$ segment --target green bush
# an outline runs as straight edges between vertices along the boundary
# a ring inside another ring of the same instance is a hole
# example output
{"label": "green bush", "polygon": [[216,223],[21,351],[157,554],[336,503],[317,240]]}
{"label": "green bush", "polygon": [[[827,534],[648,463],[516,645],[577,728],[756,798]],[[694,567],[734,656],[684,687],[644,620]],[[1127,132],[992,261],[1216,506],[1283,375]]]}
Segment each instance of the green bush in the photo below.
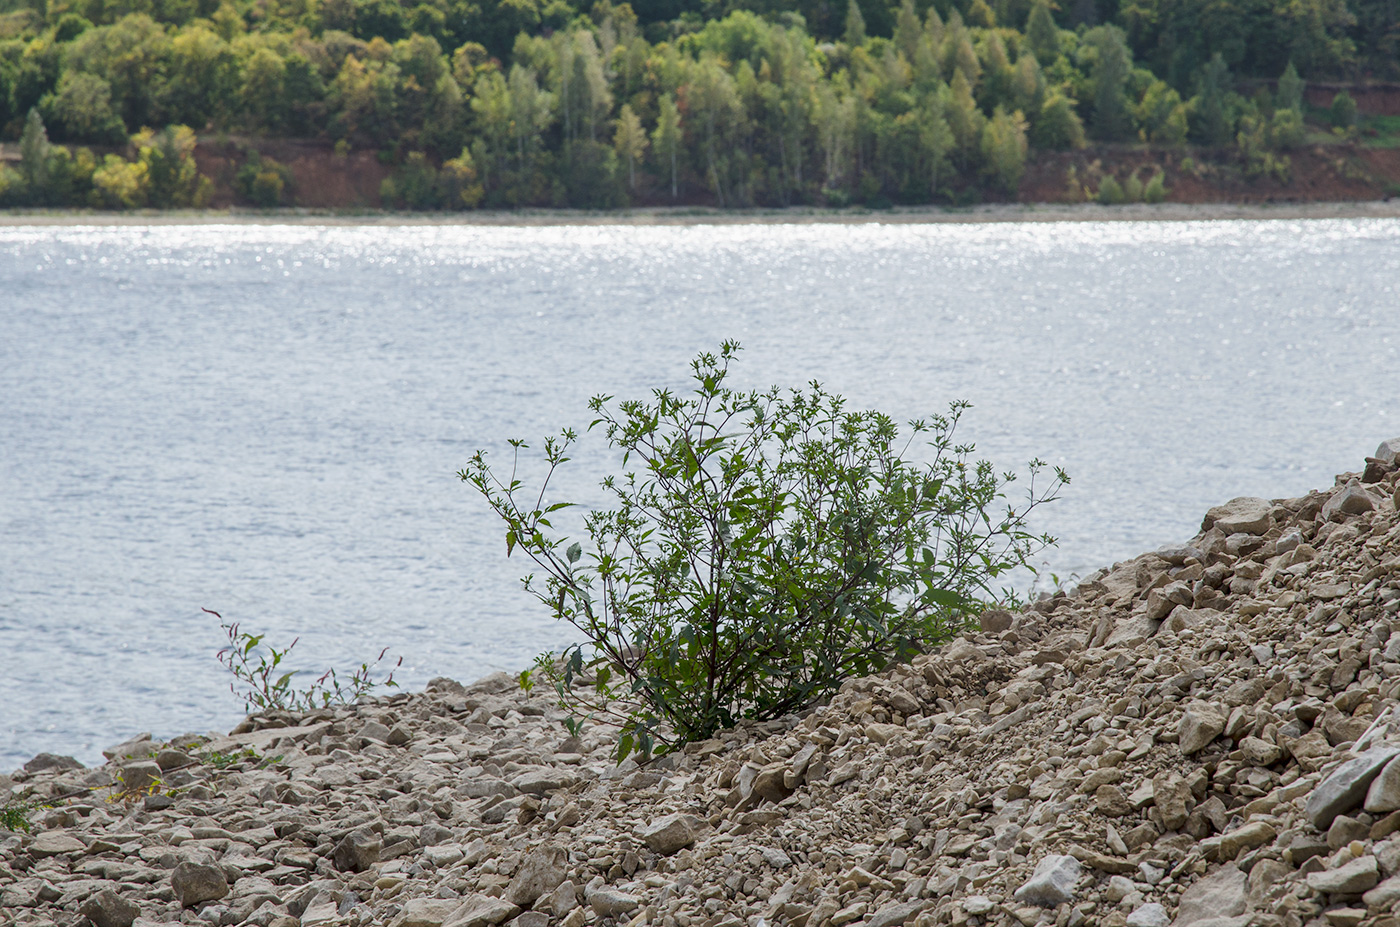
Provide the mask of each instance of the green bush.
{"label": "green bush", "polygon": [[276,160],[262,156],[257,150],[249,150],[244,163],[239,169],[235,177],[235,188],[240,197],[255,206],[263,208],[272,208],[285,205],[289,202],[293,177],[289,168]]}
{"label": "green bush", "polygon": [[1134,172],[1130,173],[1123,186],[1123,195],[1126,202],[1134,203],[1142,201],[1144,196],[1144,187],[1135,170]]}
{"label": "green bush", "polygon": [[1149,180],[1143,191],[1143,202],[1154,204],[1164,202],[1169,191],[1165,186],[1164,173],[1159,169]]}
{"label": "green bush", "polygon": [[[571,429],[545,441],[543,485],[527,491],[514,472],[499,478],[479,450],[459,477],[475,486],[505,523],[507,554],[520,548],[544,575],[524,579],[525,588],[556,615],[582,632],[584,642],[538,659],[537,672],[551,683],[572,719],[599,718],[621,725],[617,755],[660,753],[731,725],[739,718],[774,719],[829,695],[848,677],[867,674],[940,643],[963,629],[1004,576],[1054,539],[1029,533],[1025,516],[1054,497],[1068,480],[1058,468],[1048,489],[1035,484],[1045,465],[1031,461],[1031,482],[1023,508],[1003,504],[1012,473],[998,475],[987,461],[972,461],[973,446],[953,444],[953,434],[967,403],[953,403],[948,415],[913,423],[904,439],[892,419],[875,411],[849,411],[844,400],[813,383],[805,390],[737,391],[726,386],[737,343],[692,361],[694,390],[683,395],[656,389],[649,401],[595,397],[589,405],[611,448],[623,451],[624,473],[601,481],[615,508],[590,512],[583,520],[587,544],[560,536],[550,521],[571,503],[544,504],[551,479],[578,438]],[[903,459],[915,440],[926,440],[932,459],[924,464]],[[513,440],[517,461],[527,445]]]}
{"label": "green bush", "polygon": [[1335,95],[1329,110],[1329,115],[1331,123],[1335,128],[1346,129],[1355,125],[1357,117],[1357,108],[1354,100],[1348,92],[1344,90]]}
{"label": "green bush", "polygon": [[1105,175],[1100,182],[1097,197],[1099,203],[1105,205],[1115,205],[1122,204],[1125,200],[1125,190],[1112,175]]}

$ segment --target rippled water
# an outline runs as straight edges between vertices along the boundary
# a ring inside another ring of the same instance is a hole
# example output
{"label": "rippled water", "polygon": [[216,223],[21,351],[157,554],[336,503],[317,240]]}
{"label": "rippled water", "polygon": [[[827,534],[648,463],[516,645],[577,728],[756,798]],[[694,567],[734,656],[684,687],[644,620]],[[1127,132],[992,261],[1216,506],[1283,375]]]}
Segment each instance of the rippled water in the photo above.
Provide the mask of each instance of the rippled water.
{"label": "rippled water", "polygon": [[[1395,401],[1400,284],[1400,220],[1329,220],[1143,223],[525,228],[267,226],[0,228],[0,770],[45,749],[94,760],[100,748],[136,732],[227,729],[242,712],[213,656],[222,640],[204,605],[284,643],[298,635],[301,666],[347,666],[391,645],[406,685],[518,667],[570,637],[517,589],[522,563],[505,559],[501,532],[456,472],[478,446],[502,453],[506,440],[586,424],[590,394],[642,395],[654,385],[684,386],[687,359],[729,337],[746,344],[737,380],[753,386],[814,380],[906,419],[972,400],[965,434],[1005,467],[1038,455],[1071,471],[1073,487],[1039,522],[1063,541],[1045,560],[1061,577],[1192,536],[1205,507],[1240,494],[1284,496],[1326,484],[1400,429]],[[559,481],[559,497],[593,499],[607,460],[596,446],[579,455]]]}

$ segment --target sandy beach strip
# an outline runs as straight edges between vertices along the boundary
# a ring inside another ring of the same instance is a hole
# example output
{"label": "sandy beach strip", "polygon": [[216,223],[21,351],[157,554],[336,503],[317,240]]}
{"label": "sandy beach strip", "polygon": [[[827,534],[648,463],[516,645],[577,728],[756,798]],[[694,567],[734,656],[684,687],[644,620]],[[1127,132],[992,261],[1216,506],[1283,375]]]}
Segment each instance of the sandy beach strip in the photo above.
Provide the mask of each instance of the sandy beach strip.
{"label": "sandy beach strip", "polygon": [[883,210],[794,207],[783,209],[724,210],[689,207],[663,207],[597,212],[573,210],[537,210],[424,213],[290,209],[266,211],[240,209],[109,212],[65,210],[0,212],[0,227],[33,226],[133,226],[234,224],[331,226],[397,226],[438,225],[532,227],[557,226],[652,226],[782,224],[948,224],[997,222],[1271,220],[1400,218],[1400,197],[1382,201],[1268,204],[1141,204],[1110,206],[1095,204],[993,204],[967,208],[905,207]]}

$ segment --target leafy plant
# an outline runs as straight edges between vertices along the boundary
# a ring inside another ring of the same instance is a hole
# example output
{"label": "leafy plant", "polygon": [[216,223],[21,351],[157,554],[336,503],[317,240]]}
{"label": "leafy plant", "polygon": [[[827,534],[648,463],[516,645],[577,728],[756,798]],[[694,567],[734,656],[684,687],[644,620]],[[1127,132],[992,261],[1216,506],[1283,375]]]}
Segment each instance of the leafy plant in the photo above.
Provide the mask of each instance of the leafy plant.
{"label": "leafy plant", "polygon": [[1105,175],[1100,182],[1097,197],[1099,203],[1105,205],[1118,205],[1124,203],[1126,196],[1124,189],[1112,175]]}
{"label": "leafy plant", "polygon": [[227,623],[219,613],[206,608],[201,610],[218,618],[229,644],[218,652],[217,658],[235,677],[229,689],[244,701],[246,710],[308,711],[334,704],[350,704],[379,685],[398,687],[392,676],[402,662],[401,656],[381,682],[373,678],[375,670],[384,659],[388,649],[384,648],[372,663],[362,663],[346,682],[342,682],[335,669],[328,670],[306,689],[293,689],[292,680],[299,670],[280,670],[282,663],[298,642],[298,637],[283,650],[262,643],[266,635],[253,635],[242,631],[239,623]]}
{"label": "leafy plant", "polygon": [[32,830],[32,825],[29,819],[33,811],[52,806],[32,799],[33,790],[26,790],[18,794],[10,796],[0,807],[0,829],[15,832],[22,831],[29,834]]}
{"label": "leafy plant", "polygon": [[258,769],[264,769],[279,762],[283,759],[283,755],[269,757],[261,756],[250,746],[240,751],[228,752],[213,750],[202,751],[196,754],[200,762],[221,770],[246,762],[255,762]]}
{"label": "leafy plant", "polygon": [[[845,678],[867,674],[942,642],[966,627],[998,580],[1054,539],[1029,533],[1025,520],[1030,510],[1055,498],[1068,478],[1057,468],[1049,489],[1034,485],[1045,464],[1033,460],[1026,504],[1001,510],[1010,473],[1000,475],[952,437],[967,403],[952,403],[948,414],[910,423],[908,438],[881,412],[848,410],[845,400],[814,383],[804,390],[737,391],[725,385],[740,345],[726,341],[718,356],[705,352],[692,362],[694,390],[685,396],[655,389],[650,400],[592,399],[593,424],[634,468],[601,481],[616,507],[587,513],[584,522],[589,547],[557,534],[551,520],[571,502],[544,503],[549,483],[578,438],[571,429],[544,441],[547,471],[537,491],[528,492],[516,474],[524,442],[511,440],[516,455],[509,477],[499,479],[480,450],[458,476],[475,487],[505,523],[507,554],[521,549],[544,575],[524,578],[525,589],[584,635],[584,642],[537,659],[536,672],[551,681],[575,733],[584,718],[602,718],[621,725],[616,756],[663,752],[746,718],[774,719],[832,693]],[[933,456],[923,464],[903,459],[916,439],[925,440]]]}
{"label": "leafy plant", "polygon": [[1143,201],[1149,203],[1160,203],[1164,201],[1170,191],[1166,188],[1164,180],[1164,172],[1159,169],[1149,180],[1143,191]]}

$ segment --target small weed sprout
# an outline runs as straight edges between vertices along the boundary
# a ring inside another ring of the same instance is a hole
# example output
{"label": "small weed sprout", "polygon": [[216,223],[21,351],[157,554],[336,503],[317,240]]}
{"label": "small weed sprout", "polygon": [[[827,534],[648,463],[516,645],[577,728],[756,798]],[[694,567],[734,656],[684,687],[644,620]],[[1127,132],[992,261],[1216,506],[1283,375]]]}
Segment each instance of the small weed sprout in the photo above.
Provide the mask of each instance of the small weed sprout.
{"label": "small weed sprout", "polygon": [[342,681],[335,669],[328,670],[306,689],[296,690],[291,683],[298,670],[281,670],[282,663],[300,639],[296,638],[285,648],[280,650],[270,645],[263,645],[264,635],[253,635],[242,631],[239,622],[226,622],[218,612],[203,607],[201,610],[218,618],[229,643],[217,653],[218,660],[236,679],[230,683],[230,691],[243,700],[247,711],[310,711],[336,704],[351,704],[380,685],[397,688],[393,673],[403,664],[400,656],[382,681],[374,679],[374,674],[387,653],[386,646],[372,663],[362,663],[346,681]]}

